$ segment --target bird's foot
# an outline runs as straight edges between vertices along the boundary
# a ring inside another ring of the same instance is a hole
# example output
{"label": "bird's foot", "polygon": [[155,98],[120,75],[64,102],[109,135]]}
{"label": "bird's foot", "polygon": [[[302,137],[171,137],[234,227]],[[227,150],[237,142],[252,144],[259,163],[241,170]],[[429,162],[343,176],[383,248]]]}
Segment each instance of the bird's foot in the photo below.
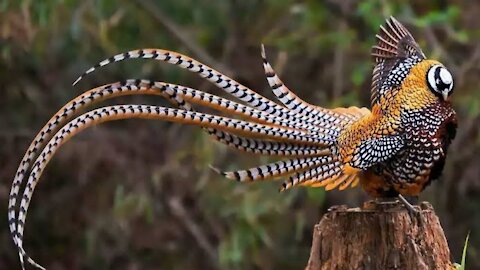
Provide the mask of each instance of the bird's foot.
{"label": "bird's foot", "polygon": [[419,209],[418,209],[407,200],[403,195],[399,194],[398,197],[399,201],[404,205],[407,210],[409,214],[411,219],[413,220],[415,219],[420,221],[420,222],[422,221],[421,217],[421,213]]}

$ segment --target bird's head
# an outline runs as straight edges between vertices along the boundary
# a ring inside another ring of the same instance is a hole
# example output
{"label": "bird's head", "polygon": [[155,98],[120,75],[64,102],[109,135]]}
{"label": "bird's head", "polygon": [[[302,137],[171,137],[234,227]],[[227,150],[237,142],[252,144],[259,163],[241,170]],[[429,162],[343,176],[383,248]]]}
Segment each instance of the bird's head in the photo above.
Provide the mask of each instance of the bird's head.
{"label": "bird's head", "polygon": [[444,100],[447,100],[450,95],[452,94],[454,85],[453,78],[451,74],[443,65],[439,64],[435,64],[430,66],[426,74],[425,78],[428,86],[431,91],[435,94],[440,97]]}
{"label": "bird's head", "polygon": [[446,101],[452,93],[454,84],[452,74],[438,61],[427,59],[420,47],[408,30],[399,22],[391,16],[380,29],[379,33],[376,35],[378,42],[372,49],[372,54],[375,65],[372,82],[372,105],[381,101],[381,97],[386,95],[390,91],[401,88],[407,91],[418,91],[419,88],[432,93],[440,99]]}

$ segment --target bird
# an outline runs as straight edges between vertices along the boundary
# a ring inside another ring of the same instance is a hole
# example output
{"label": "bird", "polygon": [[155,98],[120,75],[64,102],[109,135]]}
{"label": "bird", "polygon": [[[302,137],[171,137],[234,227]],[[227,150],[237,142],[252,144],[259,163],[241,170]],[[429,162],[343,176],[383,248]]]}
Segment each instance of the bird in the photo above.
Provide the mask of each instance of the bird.
{"label": "bird", "polygon": [[[279,190],[284,191],[297,186],[320,187],[326,190],[353,188],[359,186],[372,198],[397,198],[411,206],[403,196],[417,196],[434,180],[439,178],[444,167],[448,148],[456,133],[457,119],[450,100],[454,87],[452,74],[438,61],[427,58],[409,31],[393,17],[389,17],[380,28],[371,52],[374,66],[371,87],[371,108],[353,106],[346,108],[325,108],[311,104],[301,99],[283,83],[267,59],[263,45],[261,49],[262,62],[267,81],[278,102],[272,101],[216,70],[183,54],[161,49],[140,49],[118,54],[100,62],[83,73],[72,85],[75,85],[87,75],[106,65],[130,59],[153,59],[175,65],[202,76],[239,101],[235,101],[185,86],[144,79],[130,79],[101,86],[87,91],[64,105],[45,125],[30,144],[14,176],[9,198],[8,219],[11,236],[18,249],[21,266],[25,270],[25,261],[40,269],[45,269],[28,256],[23,246],[24,226],[34,190],[46,166],[61,145],[86,128],[108,121],[135,118],[162,120],[201,127],[214,140],[236,150],[253,154],[282,158],[275,162],[237,171],[224,171],[212,166],[213,170],[227,178],[242,182],[253,182],[261,180],[286,178]],[[158,95],[169,101],[172,107],[136,104],[124,104],[101,107],[88,111],[90,105],[124,95]],[[219,114],[200,113],[194,106],[211,108]]]}

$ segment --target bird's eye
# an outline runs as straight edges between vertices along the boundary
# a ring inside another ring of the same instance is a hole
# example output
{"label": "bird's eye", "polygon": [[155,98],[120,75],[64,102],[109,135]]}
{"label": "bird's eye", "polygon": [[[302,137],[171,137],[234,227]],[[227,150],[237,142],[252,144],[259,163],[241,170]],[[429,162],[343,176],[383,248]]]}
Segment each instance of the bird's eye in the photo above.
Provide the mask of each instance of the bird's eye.
{"label": "bird's eye", "polygon": [[434,65],[428,70],[427,77],[427,82],[430,89],[436,93],[441,95],[445,97],[451,94],[453,87],[453,78],[450,72],[444,67],[440,65]]}

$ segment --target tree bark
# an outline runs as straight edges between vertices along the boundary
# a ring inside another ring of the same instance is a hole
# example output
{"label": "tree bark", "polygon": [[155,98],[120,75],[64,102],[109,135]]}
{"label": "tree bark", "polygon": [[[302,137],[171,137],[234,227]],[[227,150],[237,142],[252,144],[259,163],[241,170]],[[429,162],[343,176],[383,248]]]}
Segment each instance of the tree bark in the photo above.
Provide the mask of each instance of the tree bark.
{"label": "tree bark", "polygon": [[332,207],[315,227],[310,257],[306,270],[336,270],[353,269],[357,270],[392,269],[454,269],[450,260],[450,253],[446,239],[438,218],[430,204],[422,203],[419,208],[419,215],[410,214],[402,205],[396,202],[379,202],[369,201],[361,208],[348,208],[344,206]]}

